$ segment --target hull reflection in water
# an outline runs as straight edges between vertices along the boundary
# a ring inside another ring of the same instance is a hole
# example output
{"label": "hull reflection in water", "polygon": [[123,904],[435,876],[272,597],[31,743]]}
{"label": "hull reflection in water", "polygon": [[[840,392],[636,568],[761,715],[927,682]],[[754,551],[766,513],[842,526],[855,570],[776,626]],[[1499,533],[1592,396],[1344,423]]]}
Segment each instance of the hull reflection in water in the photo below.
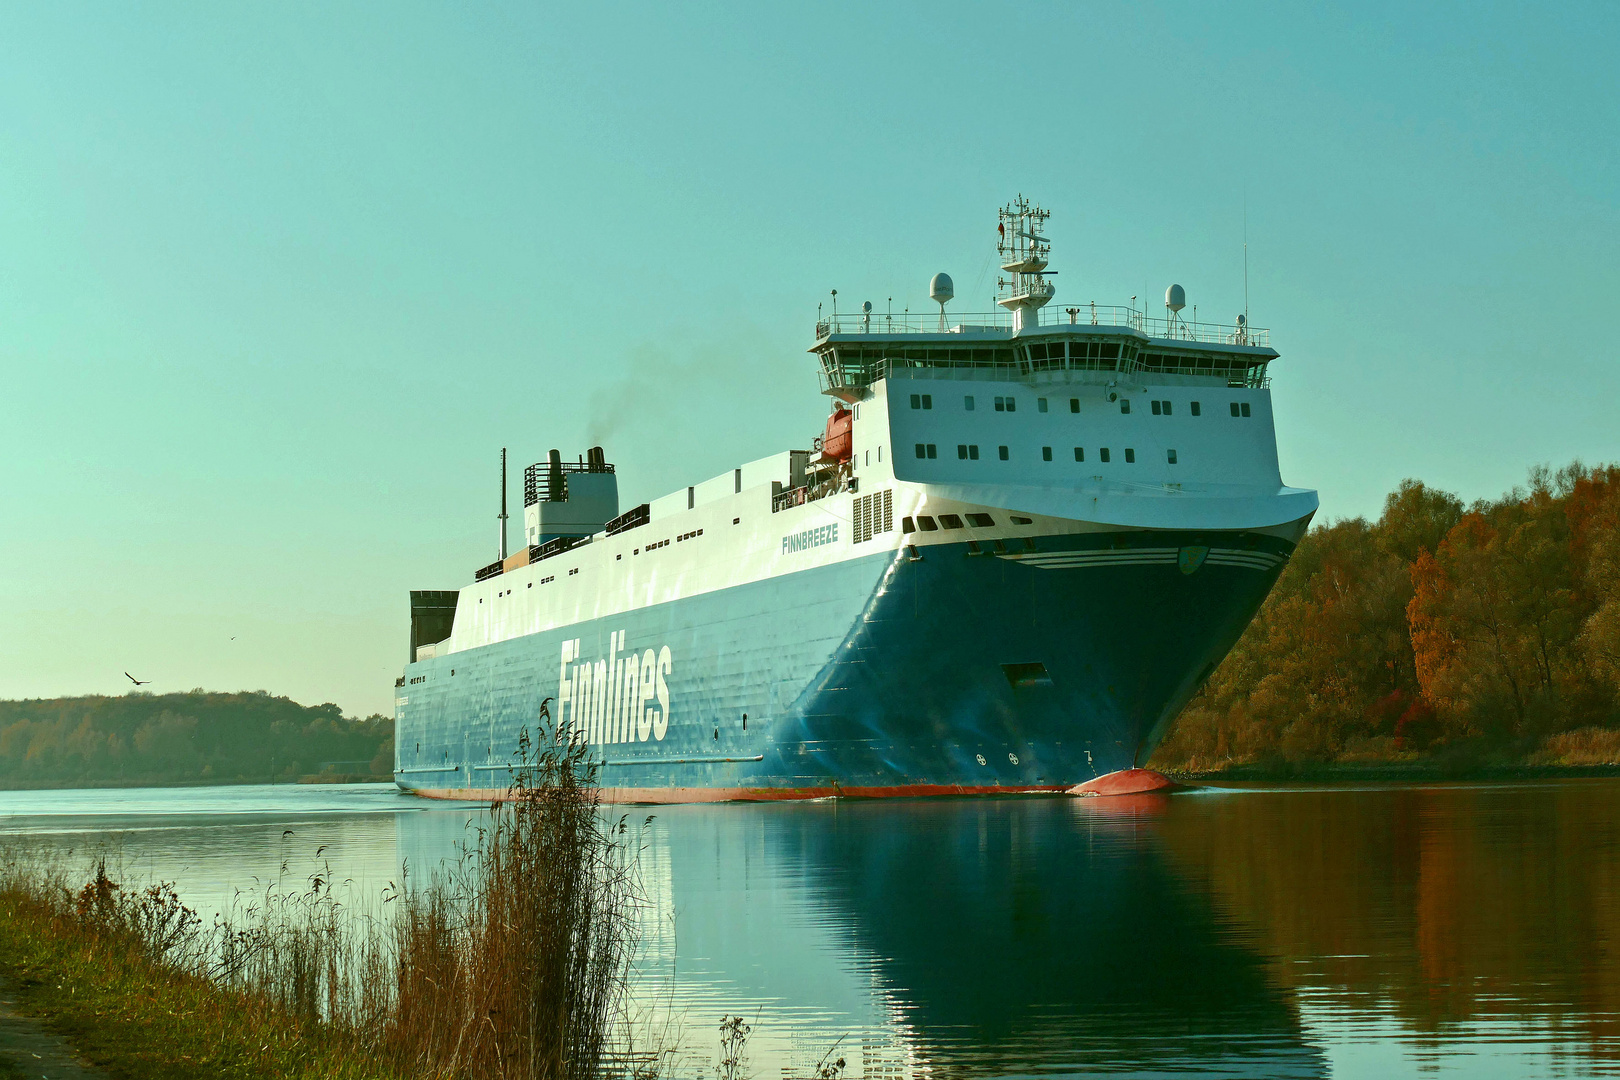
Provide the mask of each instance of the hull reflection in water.
{"label": "hull reflection in water", "polygon": [[[637,995],[681,1020],[686,1061],[711,1059],[720,1015],[741,1013],[756,1027],[749,1049],[756,1075],[803,1075],[835,1042],[851,1077],[923,1074],[978,1075],[1087,1073],[1146,1076],[1191,1070],[1207,1076],[1324,1076],[1323,1060],[1303,1039],[1295,1011],[1266,977],[1263,960],[1170,871],[1145,820],[1163,811],[1163,796],[1131,800],[1013,799],[664,807],[644,829],[642,853],[648,905]],[[463,836],[464,815],[433,813],[401,818],[401,854],[420,867],[442,859]]]}

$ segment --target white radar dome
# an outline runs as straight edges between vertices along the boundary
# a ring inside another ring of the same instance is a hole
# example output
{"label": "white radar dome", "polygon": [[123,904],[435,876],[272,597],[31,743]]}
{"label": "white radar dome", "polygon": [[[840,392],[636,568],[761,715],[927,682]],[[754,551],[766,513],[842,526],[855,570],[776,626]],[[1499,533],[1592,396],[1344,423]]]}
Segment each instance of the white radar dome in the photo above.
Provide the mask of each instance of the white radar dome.
{"label": "white radar dome", "polygon": [[1166,290],[1165,299],[1166,306],[1173,312],[1178,312],[1186,307],[1186,298],[1184,288],[1178,284],[1173,284]]}
{"label": "white radar dome", "polygon": [[942,272],[934,275],[930,283],[930,298],[938,303],[943,304],[954,298],[954,286],[951,277],[947,274]]}

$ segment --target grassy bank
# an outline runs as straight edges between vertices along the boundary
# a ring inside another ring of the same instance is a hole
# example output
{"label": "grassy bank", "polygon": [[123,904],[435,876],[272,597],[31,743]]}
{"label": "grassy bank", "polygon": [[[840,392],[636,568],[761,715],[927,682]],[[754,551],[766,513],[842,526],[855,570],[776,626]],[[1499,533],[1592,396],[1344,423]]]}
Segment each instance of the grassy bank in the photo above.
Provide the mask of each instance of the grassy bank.
{"label": "grassy bank", "polygon": [[243,908],[206,923],[168,886],[126,887],[99,862],[86,880],[70,876],[59,861],[15,850],[0,858],[0,973],[16,985],[19,1004],[76,1045],[84,1056],[121,1076],[372,1077],[589,1080],[612,1073],[656,1076],[657,1056],[634,1054],[623,1002],[635,939],[635,833],[603,812],[582,746],[548,742],[500,807],[492,808],[459,861],[422,884],[408,883],[386,895],[383,915],[346,910],[332,895],[330,870],[317,872],[295,893],[274,886]]}
{"label": "grassy bank", "polygon": [[359,1041],[328,1025],[307,1022],[256,993],[224,988],[204,976],[151,956],[144,942],[127,934],[99,932],[57,902],[58,883],[38,875],[30,882],[13,876],[0,891],[0,974],[12,983],[19,1010],[44,1018],[47,1026],[73,1043],[86,1058],[120,1076],[136,1078],[184,1077],[361,1078],[400,1076],[371,1058]]}

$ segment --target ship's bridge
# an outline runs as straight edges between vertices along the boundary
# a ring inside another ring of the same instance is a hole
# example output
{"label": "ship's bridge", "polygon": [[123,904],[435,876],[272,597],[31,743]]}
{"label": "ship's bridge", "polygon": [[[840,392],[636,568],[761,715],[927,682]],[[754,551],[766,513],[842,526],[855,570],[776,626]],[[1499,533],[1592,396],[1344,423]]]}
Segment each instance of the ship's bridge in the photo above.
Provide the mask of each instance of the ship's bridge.
{"label": "ship's bridge", "polygon": [[928,378],[1024,379],[1046,372],[1083,372],[1190,376],[1231,387],[1265,388],[1268,363],[1280,355],[1270,346],[1269,330],[1238,324],[1199,323],[1174,317],[1154,318],[1135,308],[1090,305],[1029,312],[1015,334],[1013,316],[1006,311],[953,316],[948,323],[943,315],[839,314],[818,321],[813,352],[819,358],[824,392],[846,400],[858,400],[873,382],[926,369]]}

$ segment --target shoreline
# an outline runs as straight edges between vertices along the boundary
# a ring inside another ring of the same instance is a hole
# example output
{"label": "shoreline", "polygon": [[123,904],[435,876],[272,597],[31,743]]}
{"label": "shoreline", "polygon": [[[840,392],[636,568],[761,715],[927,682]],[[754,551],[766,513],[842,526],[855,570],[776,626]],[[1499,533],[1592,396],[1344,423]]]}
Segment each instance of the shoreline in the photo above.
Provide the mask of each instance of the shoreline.
{"label": "shoreline", "polygon": [[1234,765],[1220,770],[1162,770],[1166,776],[1181,783],[1218,784],[1223,782],[1317,784],[1416,782],[1427,783],[1490,782],[1565,779],[1595,779],[1620,777],[1620,764],[1582,765],[1452,765],[1438,763],[1316,764],[1257,764]]}
{"label": "shoreline", "polygon": [[238,787],[253,786],[316,786],[349,784],[394,783],[393,775],[345,774],[307,774],[296,778],[259,779],[237,778],[232,779],[132,780],[98,781],[71,783],[47,781],[26,784],[0,783],[0,792],[39,791],[149,789],[156,788]]}

